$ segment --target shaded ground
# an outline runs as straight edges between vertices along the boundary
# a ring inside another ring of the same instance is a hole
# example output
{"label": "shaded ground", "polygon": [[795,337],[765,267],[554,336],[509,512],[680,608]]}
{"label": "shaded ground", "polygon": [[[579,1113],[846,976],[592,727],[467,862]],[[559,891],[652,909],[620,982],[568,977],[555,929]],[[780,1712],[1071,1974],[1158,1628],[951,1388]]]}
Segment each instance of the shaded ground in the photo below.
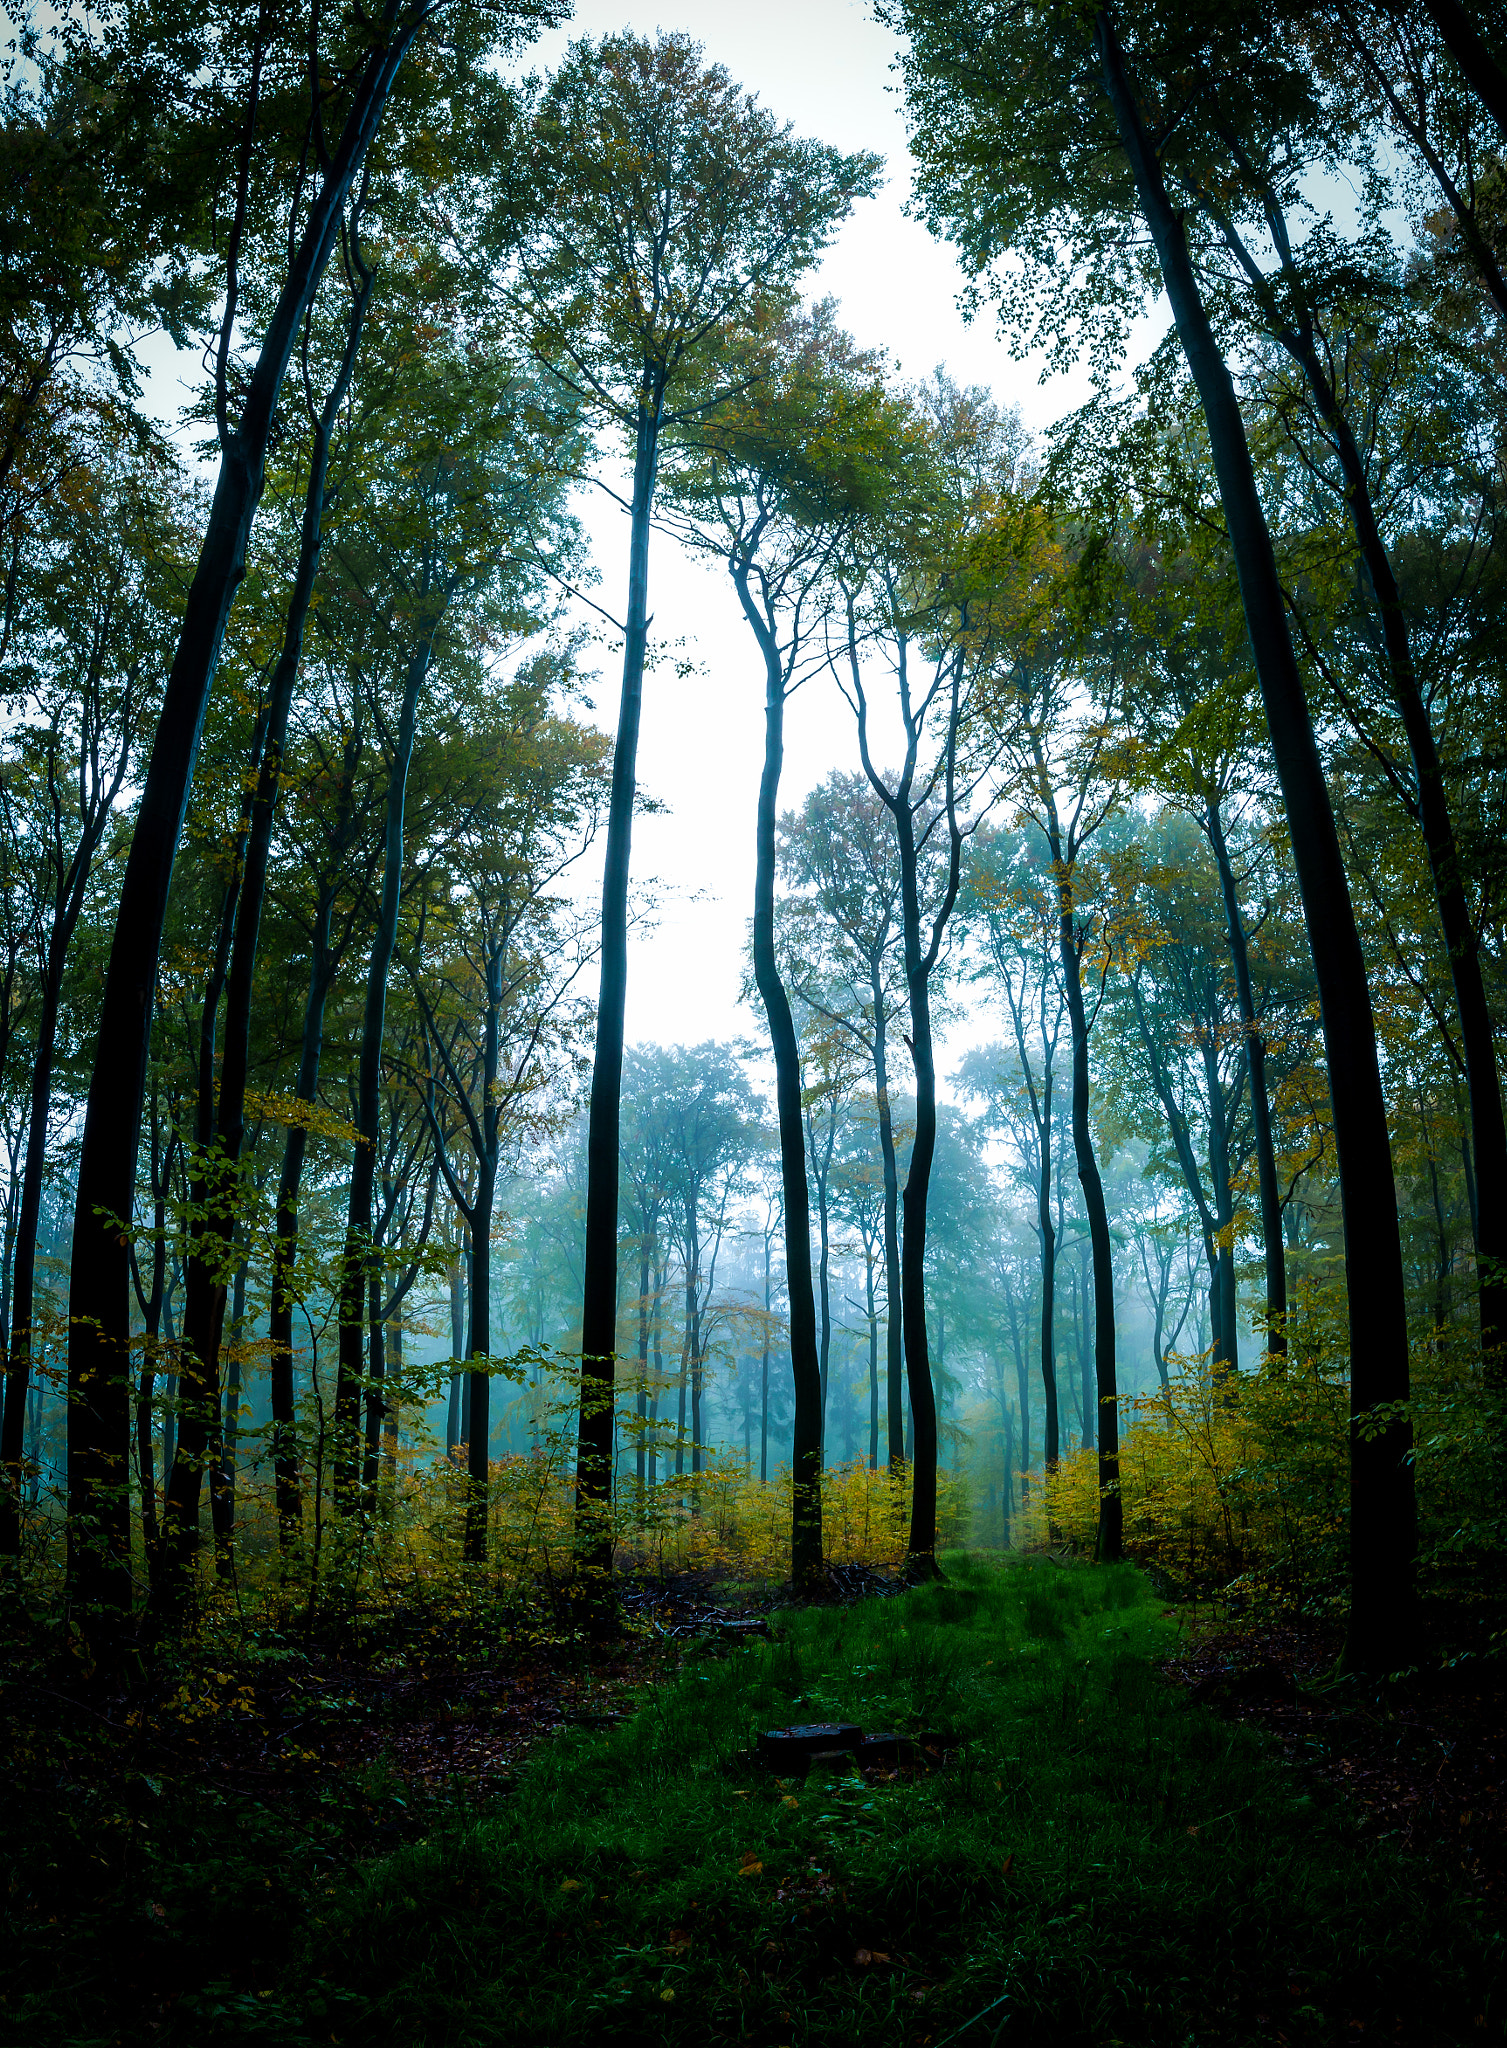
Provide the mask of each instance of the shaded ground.
{"label": "shaded ground", "polygon": [[1396,1685],[1380,1688],[1332,1678],[1342,1642],[1337,1628],[1302,1622],[1190,1632],[1189,1648],[1166,1665],[1167,1675],[1194,1699],[1277,1738],[1285,1759],[1316,1785],[1340,1797],[1371,1834],[1428,1859],[1494,1902],[1507,1901],[1507,1659],[1500,1652],[1502,1613],[1440,1605],[1429,1613],[1430,1667]]}
{"label": "shaded ground", "polygon": [[[9,1770],[0,1776],[0,2039],[39,2048],[144,2048],[144,2044],[435,2044],[752,2042],[770,2048],[876,2039],[939,2048],[953,2027],[1013,2043],[1310,2044],[1374,2036],[1416,2047],[1502,2037],[1502,2017],[1482,1983],[1471,1893],[1489,1920],[1502,1879],[1500,1665],[1459,1651],[1449,1669],[1383,1695],[1323,1684],[1338,1643],[1310,1628],[1204,1632],[1178,1646],[1141,1579],[1042,1560],[1002,1574],[953,1559],[953,1584],[854,1607],[895,1582],[856,1571],[835,1578],[824,1614],[793,1611],[779,1591],[692,1578],[626,1589],[626,1637],[603,1652],[549,1622],[414,1609],[357,1638],[228,1629],[126,1696],[80,1691],[45,1662],[43,1638],[17,1639],[0,1670]],[[871,1728],[957,1729],[945,1770],[774,1778],[750,1752],[756,1727],[850,1717]],[[1292,1779],[1239,1734],[1179,1705],[1178,1692],[1280,1740]]]}

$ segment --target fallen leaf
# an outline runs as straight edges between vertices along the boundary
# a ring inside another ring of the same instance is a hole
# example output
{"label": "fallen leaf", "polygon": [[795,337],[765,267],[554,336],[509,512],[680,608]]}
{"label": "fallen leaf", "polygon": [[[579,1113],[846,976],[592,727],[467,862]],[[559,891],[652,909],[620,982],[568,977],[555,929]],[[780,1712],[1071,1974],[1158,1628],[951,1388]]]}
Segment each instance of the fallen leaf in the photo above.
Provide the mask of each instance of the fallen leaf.
{"label": "fallen leaf", "polygon": [[568,1893],[576,1891],[582,1887],[579,1880],[566,1878],[562,1881],[560,1887],[561,1892]]}
{"label": "fallen leaf", "polygon": [[784,1807],[791,1809],[798,1809],[799,1803],[797,1798],[788,1794],[780,1801]]}
{"label": "fallen leaf", "polygon": [[755,1877],[762,1873],[763,1865],[761,1861],[751,1861],[743,1864],[738,1874],[743,1877]]}
{"label": "fallen leaf", "polygon": [[1004,1858],[1001,1868],[1002,1874],[1008,1876],[1012,1869],[1014,1858],[1013,1851]]}

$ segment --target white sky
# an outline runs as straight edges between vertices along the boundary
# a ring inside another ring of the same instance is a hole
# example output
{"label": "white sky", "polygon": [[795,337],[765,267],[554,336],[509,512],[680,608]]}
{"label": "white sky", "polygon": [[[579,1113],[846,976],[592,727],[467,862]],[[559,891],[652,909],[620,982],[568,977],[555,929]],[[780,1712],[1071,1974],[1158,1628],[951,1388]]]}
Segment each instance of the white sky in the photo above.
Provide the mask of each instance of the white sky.
{"label": "white sky", "polygon": [[[959,382],[984,384],[1038,427],[1086,395],[1086,380],[1037,385],[1035,368],[1013,360],[987,315],[967,326],[955,306],[964,278],[952,251],[903,213],[911,170],[894,62],[898,42],[855,0],[768,0],[756,9],[685,0],[658,16],[580,0],[572,24],[531,47],[523,68],[552,69],[572,38],[619,31],[686,31],[778,117],[844,150],[875,149],[889,161],[888,181],[877,198],[860,204],[811,281],[811,295],[836,297],[844,324],[862,345],[884,347],[905,377],[924,377],[942,363]],[[637,936],[631,951],[627,1017],[628,1039],[689,1043],[748,1034],[754,1022],[737,1000],[754,876],[754,818],[762,755],[763,665],[722,570],[693,561],[665,534],[651,544],[650,593],[657,642],[685,640],[703,672],[678,681],[670,659],[646,679],[638,763],[640,787],[671,805],[670,813],[636,822],[633,859],[635,879],[659,878],[663,898],[655,930]],[[833,768],[859,767],[852,717],[830,680],[807,684],[789,706],[781,805],[790,809]],[[604,606],[621,618],[626,580],[627,531],[625,517],[600,496],[588,511]],[[598,649],[597,713],[609,728],[615,723],[621,645]]]}

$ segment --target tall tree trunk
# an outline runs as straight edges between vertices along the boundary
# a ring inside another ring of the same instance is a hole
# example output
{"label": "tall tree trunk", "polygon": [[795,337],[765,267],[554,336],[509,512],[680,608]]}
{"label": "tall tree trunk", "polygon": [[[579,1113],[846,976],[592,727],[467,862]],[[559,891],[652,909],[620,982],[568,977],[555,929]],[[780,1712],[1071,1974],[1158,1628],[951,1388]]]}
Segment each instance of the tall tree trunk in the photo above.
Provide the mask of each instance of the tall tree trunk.
{"label": "tall tree trunk", "polygon": [[1258,1182],[1265,1271],[1266,1349],[1274,1360],[1286,1357],[1287,1290],[1280,1196],[1265,1070],[1266,1045],[1256,1018],[1247,938],[1219,806],[1211,797],[1205,808],[1205,827],[1215,859],[1225,911],[1232,968],[1245,1043]]}
{"label": "tall tree trunk", "polygon": [[588,1121],[581,1381],[576,1480],[576,1554],[597,1626],[607,1626],[612,1568],[610,1507],[615,1379],[620,1114],[627,976],[627,907],[638,742],[648,621],[648,554],[664,396],[663,369],[646,361],[641,379],[631,506],[629,580],[622,685],[609,808],[603,882],[601,967]]}
{"label": "tall tree trunk", "polygon": [[224,1408],[219,1441],[210,1471],[210,1497],[216,1575],[223,1582],[233,1582],[236,1494],[236,1466],[239,1429],[239,1408],[243,1374],[240,1348],[244,1323],[248,1266],[243,1257],[236,1268],[232,1291],[230,1323],[230,1355],[226,1376]]}
{"label": "tall tree trunk", "polygon": [[[200,1507],[205,1473],[218,1458],[220,1417],[218,1359],[226,1300],[222,1239],[210,1230],[210,1210],[227,1199],[215,1140],[214,1087],[219,1010],[229,964],[252,802],[249,789],[243,805],[200,1015],[194,1167],[189,1191],[193,1217],[184,1264],[183,1340],[176,1375],[177,1442],[172,1471],[165,1477],[161,1531],[150,1603],[158,1620],[179,1618],[194,1593],[200,1534]],[[251,775],[258,771],[266,727],[265,710],[257,719],[250,756]]]}
{"label": "tall tree trunk", "polygon": [[825,1460],[831,1337],[830,1272],[830,1239],[828,1193],[828,1179],[835,1135],[835,1113],[829,1120],[828,1140],[822,1158],[817,1155],[814,1123],[808,1118],[808,1138],[817,1198],[818,1230],[818,1286],[819,1332],[818,1361],[823,1456]]}
{"label": "tall tree trunk", "polygon": [[869,1336],[870,1417],[869,1422],[869,1470],[878,1471],[879,1420],[878,1324],[874,1283],[874,1263],[871,1254],[866,1259],[866,1308]]}
{"label": "tall tree trunk", "polygon": [[450,1375],[446,1427],[446,1456],[453,1461],[462,1440],[462,1360],[466,1357],[465,1340],[466,1336],[461,1224],[457,1216],[456,1232],[448,1274],[450,1322],[454,1368]]}
{"label": "tall tree trunk", "polygon": [[[1096,1556],[1103,1562],[1119,1561],[1123,1547],[1123,1516],[1120,1492],[1115,1313],[1111,1240],[1102,1183],[1089,1124],[1089,1032],[1082,987],[1080,950],[1076,935],[1069,883],[1064,883],[1059,942],[1071,1035],[1072,1063],[1071,1114],[1075,1159],[1089,1226],[1093,1290],[1093,1405],[1087,1380],[1084,1389],[1084,1448],[1097,1444],[1100,1503]],[[1053,855],[1059,874],[1064,873],[1060,845],[1054,844]]]}
{"label": "tall tree trunk", "polygon": [[360,1426],[360,1389],[365,1341],[366,1274],[372,1253],[373,1201],[380,1128],[380,1079],[388,977],[396,943],[402,886],[406,785],[414,745],[419,697],[431,663],[435,635],[450,593],[425,589],[424,596],[439,605],[408,662],[388,786],[385,819],[383,884],[369,962],[359,1057],[356,1127],[340,1288],[339,1353],[335,1402],[335,1443],[332,1473],[335,1504],[348,1514],[356,1509]]}
{"label": "tall tree trunk", "polygon": [[902,1201],[901,1276],[902,1317],[913,1448],[911,1520],[908,1536],[907,1569],[914,1577],[936,1576],[937,1409],[930,1365],[925,1296],[925,1258],[928,1198],[937,1127],[935,1070],[929,992],[930,967],[922,955],[913,815],[906,801],[893,812],[900,852],[903,917],[911,1025],[911,1050],[916,1082],[915,1131]]}
{"label": "tall tree trunk", "polygon": [[[1283,606],[1283,594],[1233,384],[1203,305],[1181,221],[1171,203],[1106,10],[1095,22],[1106,88],[1156,250],[1177,329],[1203,407],[1285,808],[1320,997],[1345,1232],[1351,1353],[1351,1610],[1344,1659],[1347,1668],[1390,1671],[1411,1657],[1417,1626],[1412,1584],[1416,1531],[1405,1290],[1395,1186],[1369,988],[1336,826]],[[1377,1408],[1392,1418],[1375,1429],[1365,1426]]]}
{"label": "tall tree trunk", "polygon": [[29,1091],[27,1135],[12,1268],[10,1339],[6,1362],[3,1415],[0,1431],[0,1556],[18,1558],[21,1546],[21,1495],[26,1413],[32,1355],[36,1249],[46,1171],[46,1143],[64,957],[55,932],[46,963]]}
{"label": "tall tree trunk", "polygon": [[664,1382],[662,1341],[663,1335],[662,1306],[663,1300],[664,1268],[660,1258],[658,1242],[656,1237],[654,1272],[653,1349],[654,1386],[650,1406],[651,1442],[648,1460],[648,1481],[651,1486],[658,1484],[659,1475],[658,1426],[660,1397]]}
{"label": "tall tree trunk", "polygon": [[635,1465],[640,1497],[640,1518],[642,1518],[643,1494],[646,1478],[647,1393],[649,1346],[650,1230],[646,1227],[640,1238],[640,1287],[638,1353],[638,1383],[636,1408],[639,1424]]}
{"label": "tall tree trunk", "polygon": [[742,606],[765,657],[765,746],[756,821],[756,867],[752,946],[756,985],[765,1010],[776,1073],[776,1102],[780,1143],[790,1348],[794,1395],[792,1454],[792,1576],[797,1589],[813,1589],[822,1572],[822,1388],[811,1255],[809,1202],[798,1043],[788,997],[778,968],[773,927],[779,781],[782,772],[785,681],[776,639],[751,597],[747,567],[733,577]]}
{"label": "tall tree trunk", "polygon": [[771,1286],[771,1246],[767,1233],[764,1240],[764,1290],[763,1295],[765,1318],[761,1351],[761,1415],[760,1438],[760,1484],[768,1483],[769,1390],[770,1357],[769,1324],[772,1297]]}
{"label": "tall tree trunk", "polygon": [[1040,1173],[1038,1188],[1038,1227],[1041,1267],[1040,1355],[1044,1405],[1044,1458],[1046,1475],[1050,1476],[1060,1462],[1060,1424],[1055,1352],[1056,1289],[1055,1284],[1057,1236],[1051,1210],[1052,1173],[1050,1072],[1043,1079],[1043,1106],[1039,1125]]}
{"label": "tall tree trunk", "polygon": [[888,1078],[886,1017],[878,961],[871,957],[870,970],[875,1022],[873,1048],[878,1121],[884,1193],[884,1258],[886,1289],[886,1355],[887,1463],[893,1471],[904,1467],[904,1383],[901,1274],[899,1240],[899,1184]]}
{"label": "tall tree trunk", "polygon": [[468,1562],[484,1563],[487,1556],[490,1423],[490,1373],[485,1367],[490,1358],[490,1255],[498,1159],[478,1161],[477,1191],[468,1220],[471,1242],[469,1281],[470,1305],[469,1357],[484,1364],[468,1371],[467,1492],[465,1555]]}
{"label": "tall tree trunk", "polygon": [[[269,1365],[271,1428],[279,1547],[285,1552],[298,1542],[302,1526],[302,1500],[294,1389],[293,1338],[301,1179],[308,1143],[308,1125],[299,1120],[288,1125],[277,1199],[269,1304]],[[316,907],[299,1067],[294,1093],[297,1104],[312,1105],[317,1092],[326,1004],[336,969],[330,939],[336,884],[332,877],[322,885]]]}
{"label": "tall tree trunk", "polygon": [[1217,1246],[1216,1280],[1224,1360],[1230,1373],[1238,1371],[1238,1304],[1233,1242],[1234,1207],[1229,1154],[1229,1132],[1243,1088],[1245,1062],[1242,1058],[1231,1100],[1227,1106],[1218,1070],[1217,1048],[1211,1031],[1205,1034],[1202,1050],[1210,1109],[1208,1152]]}
{"label": "tall tree trunk", "polygon": [[126,1462],[129,1437],[129,1246],[120,1222],[131,1214],[155,986],[174,858],[187,806],[204,718],[233,595],[242,577],[247,539],[263,484],[267,451],[282,382],[305,313],[329,259],[349,192],[379,123],[389,91],[424,17],[417,14],[368,54],[353,84],[350,112],[292,258],[253,369],[239,421],[223,438],[219,477],[137,811],[106,975],[81,1145],[70,1275],[68,1458],[69,1573],[75,1599],[97,1650],[108,1654],[130,1603],[130,1528]]}

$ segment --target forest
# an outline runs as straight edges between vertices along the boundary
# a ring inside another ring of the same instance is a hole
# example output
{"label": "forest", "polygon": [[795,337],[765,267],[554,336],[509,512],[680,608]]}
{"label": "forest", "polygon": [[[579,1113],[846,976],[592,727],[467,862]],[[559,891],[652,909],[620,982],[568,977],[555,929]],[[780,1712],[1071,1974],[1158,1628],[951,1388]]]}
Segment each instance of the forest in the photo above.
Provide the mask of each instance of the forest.
{"label": "forest", "polygon": [[[823,266],[900,171],[885,151],[818,140],[719,60],[716,31],[572,20],[570,0],[103,0],[10,10],[0,68],[0,1647],[6,1750],[0,2044],[636,2044],[1224,2048],[1507,2039],[1507,1683],[1507,26],[1476,0],[815,0],[809,31],[879,37],[908,143],[905,215],[946,254],[963,318],[997,343],[992,382],[901,362],[898,337],[849,320]],[[731,872],[735,972],[686,952],[642,1033],[660,923]],[[693,780],[716,829],[660,873],[643,848]],[[694,709],[668,757],[656,698]]]}

